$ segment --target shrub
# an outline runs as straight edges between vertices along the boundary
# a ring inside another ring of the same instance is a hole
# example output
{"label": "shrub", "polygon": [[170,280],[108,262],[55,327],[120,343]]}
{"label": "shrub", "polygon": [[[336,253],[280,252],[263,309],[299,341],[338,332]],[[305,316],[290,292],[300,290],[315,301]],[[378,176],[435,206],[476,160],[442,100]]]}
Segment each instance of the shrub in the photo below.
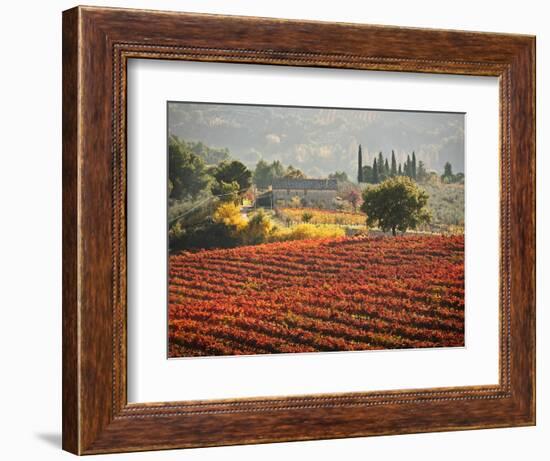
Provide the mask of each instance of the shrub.
{"label": "shrub", "polygon": [[221,224],[227,227],[233,236],[238,237],[247,225],[247,221],[242,215],[240,211],[240,207],[231,202],[225,202],[218,207],[214,213],[213,218],[214,223]]}
{"label": "shrub", "polygon": [[263,210],[259,210],[251,217],[245,227],[240,230],[240,240],[245,245],[251,245],[263,243],[267,241],[272,230],[273,225],[268,215]]}
{"label": "shrub", "polygon": [[313,217],[313,214],[309,212],[304,212],[302,215],[302,222],[306,223],[310,222]]}

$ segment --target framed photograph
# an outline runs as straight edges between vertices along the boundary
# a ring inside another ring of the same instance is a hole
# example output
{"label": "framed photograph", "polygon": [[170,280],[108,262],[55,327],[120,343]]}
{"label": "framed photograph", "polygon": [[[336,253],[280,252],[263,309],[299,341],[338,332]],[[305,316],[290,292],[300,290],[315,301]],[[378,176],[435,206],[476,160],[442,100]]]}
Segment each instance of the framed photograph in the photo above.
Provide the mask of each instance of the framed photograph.
{"label": "framed photograph", "polygon": [[533,425],[535,421],[535,37],[529,36],[88,7],[77,7],[63,13],[63,449],[78,454],[86,454]]}

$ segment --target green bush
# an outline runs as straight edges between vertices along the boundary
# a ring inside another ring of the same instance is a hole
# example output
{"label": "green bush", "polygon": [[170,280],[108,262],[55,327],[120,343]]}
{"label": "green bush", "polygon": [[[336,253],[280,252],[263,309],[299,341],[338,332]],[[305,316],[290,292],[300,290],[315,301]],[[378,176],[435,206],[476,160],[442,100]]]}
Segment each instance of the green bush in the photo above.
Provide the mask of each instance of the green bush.
{"label": "green bush", "polygon": [[309,212],[304,212],[301,218],[303,223],[308,223],[312,220],[313,216],[313,214]]}

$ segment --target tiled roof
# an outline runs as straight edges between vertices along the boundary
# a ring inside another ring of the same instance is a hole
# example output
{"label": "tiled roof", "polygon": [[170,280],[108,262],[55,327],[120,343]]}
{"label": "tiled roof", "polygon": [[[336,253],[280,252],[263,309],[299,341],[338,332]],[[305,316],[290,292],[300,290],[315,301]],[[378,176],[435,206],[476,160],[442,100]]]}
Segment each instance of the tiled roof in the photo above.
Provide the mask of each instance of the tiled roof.
{"label": "tiled roof", "polygon": [[337,190],[337,179],[314,179],[282,178],[272,180],[272,190],[291,189],[323,190]]}

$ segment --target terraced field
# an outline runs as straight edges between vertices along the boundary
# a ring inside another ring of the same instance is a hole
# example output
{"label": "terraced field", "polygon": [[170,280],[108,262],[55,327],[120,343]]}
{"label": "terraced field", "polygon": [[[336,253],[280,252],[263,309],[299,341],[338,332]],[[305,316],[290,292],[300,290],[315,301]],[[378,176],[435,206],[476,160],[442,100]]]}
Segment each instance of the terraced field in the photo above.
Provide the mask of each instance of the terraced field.
{"label": "terraced field", "polygon": [[170,257],[169,309],[169,357],[176,357],[384,349],[464,346],[464,236],[413,235],[396,237],[359,237],[285,242],[227,249],[184,252]]}

